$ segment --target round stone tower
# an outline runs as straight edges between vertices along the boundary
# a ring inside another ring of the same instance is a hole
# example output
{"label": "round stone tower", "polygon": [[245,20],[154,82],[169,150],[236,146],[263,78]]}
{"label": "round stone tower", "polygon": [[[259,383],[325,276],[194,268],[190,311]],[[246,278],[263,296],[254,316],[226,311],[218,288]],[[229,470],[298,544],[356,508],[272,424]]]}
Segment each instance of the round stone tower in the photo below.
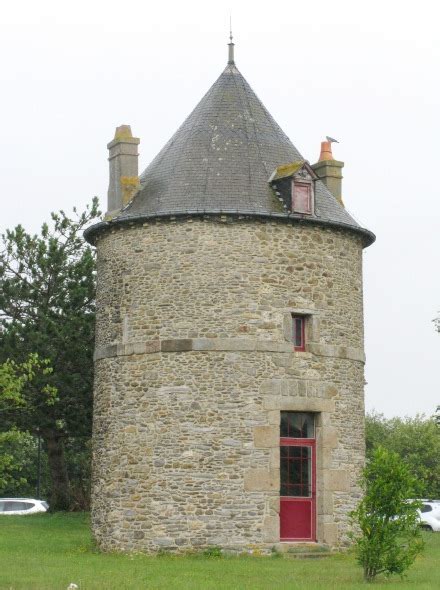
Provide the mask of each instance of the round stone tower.
{"label": "round stone tower", "polygon": [[362,251],[375,237],[356,223],[343,207],[340,191],[342,163],[333,159],[330,142],[324,142],[319,162],[311,167],[272,118],[234,64],[232,43],[229,64],[195,109],[137,181],[137,143],[128,126],[119,127],[110,148],[109,212],[104,221],[88,229],[85,237],[97,247],[98,264],[92,517],[94,535],[102,549],[153,552],[161,549],[176,551],[217,546],[230,550],[282,548],[293,542],[310,541],[337,547],[347,543],[348,514],[360,496],[358,479],[364,460],[364,374],[362,276]]}

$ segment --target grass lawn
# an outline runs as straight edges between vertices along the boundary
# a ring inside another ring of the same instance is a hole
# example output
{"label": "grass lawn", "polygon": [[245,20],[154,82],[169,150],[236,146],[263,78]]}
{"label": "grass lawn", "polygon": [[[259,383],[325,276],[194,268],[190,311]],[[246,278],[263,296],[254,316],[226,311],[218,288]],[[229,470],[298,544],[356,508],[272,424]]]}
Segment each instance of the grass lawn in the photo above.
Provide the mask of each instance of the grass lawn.
{"label": "grass lawn", "polygon": [[138,555],[99,554],[94,550],[89,531],[88,516],[81,514],[44,514],[24,517],[3,516],[0,520],[0,590],[65,590],[72,581],[82,590],[133,589],[207,589],[321,590],[367,588],[408,590],[413,588],[431,590],[440,588],[440,533],[425,533],[426,549],[403,581],[398,578],[390,580],[381,579],[372,585],[363,583],[361,570],[351,555],[335,555],[330,557],[310,560],[295,560],[277,557],[178,557],[166,556],[150,557]]}

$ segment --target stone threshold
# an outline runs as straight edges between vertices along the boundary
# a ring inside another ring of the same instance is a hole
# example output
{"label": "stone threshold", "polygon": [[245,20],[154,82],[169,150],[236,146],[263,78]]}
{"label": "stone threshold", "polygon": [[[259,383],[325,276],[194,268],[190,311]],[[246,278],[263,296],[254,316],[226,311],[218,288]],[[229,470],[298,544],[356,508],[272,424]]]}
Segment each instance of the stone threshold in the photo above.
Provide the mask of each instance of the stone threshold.
{"label": "stone threshold", "polygon": [[327,557],[333,554],[327,545],[317,542],[291,542],[281,541],[275,545],[275,549],[287,557],[292,558],[316,558]]}

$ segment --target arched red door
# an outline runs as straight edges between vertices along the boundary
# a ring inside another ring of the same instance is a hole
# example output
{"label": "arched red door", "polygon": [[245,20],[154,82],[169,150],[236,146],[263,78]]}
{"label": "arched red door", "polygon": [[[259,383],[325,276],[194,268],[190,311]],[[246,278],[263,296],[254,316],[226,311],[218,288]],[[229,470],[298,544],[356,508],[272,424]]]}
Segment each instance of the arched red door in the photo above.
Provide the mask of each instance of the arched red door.
{"label": "arched red door", "polygon": [[280,477],[281,481],[280,498],[280,535],[281,541],[316,541],[316,443],[315,436],[314,415],[296,412],[281,412],[280,450]]}

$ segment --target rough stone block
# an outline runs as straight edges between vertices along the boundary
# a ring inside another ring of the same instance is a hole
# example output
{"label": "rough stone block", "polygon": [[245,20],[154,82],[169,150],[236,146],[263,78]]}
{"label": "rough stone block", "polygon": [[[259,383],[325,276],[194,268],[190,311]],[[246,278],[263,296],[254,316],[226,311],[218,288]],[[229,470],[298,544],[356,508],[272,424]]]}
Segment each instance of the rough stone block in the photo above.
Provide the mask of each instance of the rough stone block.
{"label": "rough stone block", "polygon": [[181,352],[190,351],[193,349],[192,344],[192,339],[174,339],[170,340],[161,340],[161,352]]}
{"label": "rough stone block", "polygon": [[280,500],[279,496],[272,496],[268,498],[267,503],[267,507],[269,511],[273,511],[279,514],[280,510]]}
{"label": "rough stone block", "polygon": [[264,394],[269,394],[276,395],[280,394],[281,390],[281,379],[264,379],[261,383],[260,388],[260,392]]}
{"label": "rough stone block", "polygon": [[215,349],[216,342],[215,339],[209,338],[194,338],[193,341],[193,350],[202,351],[210,351]]}
{"label": "rough stone block", "polygon": [[332,398],[337,396],[339,392],[338,391],[337,387],[336,387],[332,385],[328,385],[325,390],[325,392],[326,396]]}
{"label": "rough stone block", "polygon": [[271,448],[270,450],[269,467],[273,469],[279,469],[280,467],[280,451],[279,442],[278,444],[275,448]]}
{"label": "rough stone block", "polygon": [[321,439],[323,448],[336,448],[338,445],[338,431],[335,427],[327,426],[322,429]]}
{"label": "rough stone block", "polygon": [[266,413],[268,423],[273,426],[276,426],[279,433],[280,423],[280,412],[276,410],[271,410]]}
{"label": "rough stone block", "polygon": [[318,491],[317,498],[317,511],[318,517],[333,515],[333,507],[334,509],[333,500],[333,492],[332,492],[322,489]]}
{"label": "rough stone block", "polygon": [[244,487],[245,491],[272,491],[279,488],[279,470],[273,469],[269,470],[261,468],[254,468],[256,469],[251,469],[245,472],[244,477]]}
{"label": "rough stone block", "polygon": [[328,545],[335,547],[338,543],[338,523],[323,523],[323,542]]}
{"label": "rough stone block", "polygon": [[332,464],[332,448],[327,447],[323,447],[318,455],[318,460],[320,467],[326,469],[330,469]]}
{"label": "rough stone block", "polygon": [[95,361],[116,356],[117,354],[117,346],[116,344],[112,344],[110,345],[103,346],[99,347],[96,347],[94,355],[94,359]]}
{"label": "rough stone block", "polygon": [[324,475],[324,488],[330,491],[337,491],[344,492],[349,491],[350,487],[349,475],[348,471],[342,470],[336,470],[326,469],[323,471]]}
{"label": "rough stone block", "polygon": [[279,410],[280,408],[280,398],[276,396],[272,395],[268,395],[263,398],[263,406],[265,409],[272,410]]}
{"label": "rough stone block", "polygon": [[275,447],[279,446],[279,427],[271,426],[256,426],[253,430],[254,447],[259,448],[268,448]]}
{"label": "rough stone block", "polygon": [[280,535],[280,531],[279,516],[265,516],[263,524],[263,540],[268,543],[274,543],[279,541]]}

